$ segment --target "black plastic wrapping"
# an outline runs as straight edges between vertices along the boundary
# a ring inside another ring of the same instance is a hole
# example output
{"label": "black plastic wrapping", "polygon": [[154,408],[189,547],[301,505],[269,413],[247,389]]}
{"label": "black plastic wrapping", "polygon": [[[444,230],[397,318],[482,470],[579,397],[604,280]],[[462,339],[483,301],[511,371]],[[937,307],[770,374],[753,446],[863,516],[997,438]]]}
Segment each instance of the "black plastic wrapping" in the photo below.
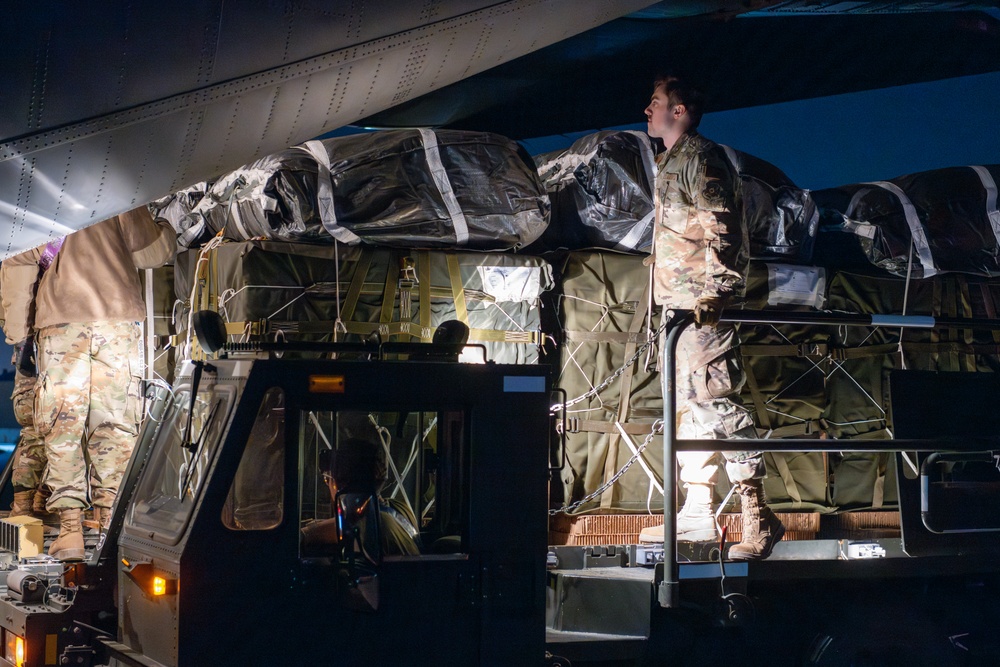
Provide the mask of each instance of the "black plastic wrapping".
{"label": "black plastic wrapping", "polygon": [[[536,156],[535,160],[552,202],[552,221],[541,242],[548,249],[604,248],[645,254],[651,251],[653,223],[653,185],[656,169],[652,152],[660,148],[643,133],[630,131],[604,131],[585,136],[565,150]],[[808,191],[798,188],[780,169],[757,157],[727,148],[726,153],[741,176],[745,214],[752,258],[808,263],[811,259],[819,222],[818,211]]]}
{"label": "black plastic wrapping", "polygon": [[997,211],[997,183],[1000,179],[1000,164],[980,167],[951,167],[912,174],[877,183],[854,184],[815,192],[814,197],[822,210],[823,232],[853,232],[869,261],[879,267],[896,275],[923,278],[946,272],[957,272],[992,277],[1000,274],[1000,215]]}
{"label": "black plastic wrapping", "polygon": [[[312,142],[270,155],[220,178],[206,196],[212,203],[203,207],[208,227],[238,241],[258,237],[291,242],[324,243],[361,241],[381,246],[439,248],[458,247],[476,250],[520,249],[540,236],[548,223],[549,202],[530,157],[512,140],[490,133],[443,130],[433,131],[401,130],[359,134]],[[449,211],[447,190],[452,191],[454,205]],[[425,150],[425,140],[438,148]],[[434,154],[443,170],[435,168]]]}
{"label": "black plastic wrapping", "polygon": [[608,248],[628,252],[650,253],[651,248],[653,212],[654,147],[645,133],[629,131],[602,131],[580,138],[567,149],[536,156],[535,161],[552,203],[551,223],[541,242],[548,249]]}
{"label": "black plastic wrapping", "polygon": [[213,235],[200,212],[199,205],[203,200],[210,185],[206,182],[201,182],[166,197],[151,202],[148,207],[154,217],[166,220],[171,224],[177,234],[178,245],[187,248],[199,247]]}
{"label": "black plastic wrapping", "polygon": [[727,149],[741,177],[744,213],[750,245],[751,258],[761,260],[779,260],[798,263],[810,263],[813,254],[820,218],[818,209],[809,191],[797,187],[780,169],[764,160],[740,151]]}

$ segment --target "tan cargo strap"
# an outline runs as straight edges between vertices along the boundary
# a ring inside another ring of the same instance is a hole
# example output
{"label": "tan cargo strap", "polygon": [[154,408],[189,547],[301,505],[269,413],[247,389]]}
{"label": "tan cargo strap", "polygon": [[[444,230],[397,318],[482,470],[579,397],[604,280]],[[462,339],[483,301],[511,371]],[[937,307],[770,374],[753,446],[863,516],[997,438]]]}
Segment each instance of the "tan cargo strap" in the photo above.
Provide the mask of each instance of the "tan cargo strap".
{"label": "tan cargo strap", "polygon": [[[419,284],[419,298],[418,305],[421,329],[424,330],[431,329],[431,265],[429,251],[417,252],[417,273]],[[463,293],[459,290],[462,297],[461,310],[458,319],[464,323],[468,324]],[[421,338],[421,342],[431,342],[433,334],[433,329],[430,336]],[[448,259],[449,273],[453,256],[449,255]],[[459,310],[459,305],[456,297],[455,308]]]}
{"label": "tan cargo strap", "polygon": [[798,485],[795,480],[788,465],[785,452],[772,452],[772,457],[789,497],[795,503],[801,503],[802,501]]}
{"label": "tan cargo strap", "polygon": [[[582,419],[570,417],[566,421],[566,433],[573,433],[586,432],[591,433],[617,433],[619,432],[615,422]],[[654,423],[622,422],[621,426],[629,435],[640,435],[644,436],[649,435],[652,431]],[[561,432],[563,426],[559,423],[556,430]]]}
{"label": "tan cargo strap", "polygon": [[[391,322],[395,303],[397,290],[399,291],[399,301],[400,319],[404,319],[402,315],[404,308],[409,310],[409,289],[411,282],[400,277],[402,269],[400,265],[404,260],[393,261],[397,259],[394,254],[390,254],[390,258],[388,263],[379,319],[380,324],[387,324]],[[349,325],[347,327],[348,332],[353,333]]]}
{"label": "tan cargo strap", "polygon": [[876,475],[873,491],[872,505],[873,509],[878,509],[883,507],[885,498],[885,485],[889,456],[889,452],[879,452],[877,456]]}
{"label": "tan cargo strap", "polygon": [[792,424],[771,428],[767,431],[768,437],[780,438],[808,436],[812,436],[825,430],[826,426],[822,420],[818,419],[806,420]]}
{"label": "tan cargo strap", "polygon": [[[624,423],[628,420],[631,386],[634,374],[634,364],[630,364],[623,373],[620,380],[620,395],[616,421]],[[630,323],[628,333],[633,334],[638,334],[646,323],[646,316],[648,305],[648,297],[652,282],[648,280]],[[617,472],[617,460],[621,433],[616,429],[609,439],[607,458],[605,462],[603,479],[608,480]],[[615,485],[611,485],[601,496],[601,508],[608,509],[612,508]],[[638,342],[630,342],[626,344],[622,360],[629,360],[635,352]],[[656,482],[651,476],[651,481]]]}
{"label": "tan cargo strap", "polygon": [[739,349],[744,356],[778,356],[801,357],[826,357],[831,351],[830,345],[825,342],[816,342],[814,343],[790,344],[740,344]]}
{"label": "tan cargo strap", "polygon": [[340,313],[337,315],[344,321],[352,319],[365,284],[365,280],[369,271],[375,253],[367,250],[363,250],[360,255]]}
{"label": "tan cargo strap", "polygon": [[[449,277],[452,290],[452,297],[456,313],[456,318],[467,325],[469,324],[467,307],[458,258],[453,254],[447,254],[447,264]],[[429,293],[428,296],[428,306],[427,310],[429,318]]]}
{"label": "tan cargo strap", "polygon": [[639,331],[619,332],[606,332],[576,331],[566,330],[562,332],[565,342],[596,342],[601,343],[605,342],[627,344],[646,343],[648,333]]}
{"label": "tan cargo strap", "polygon": [[757,415],[757,425],[767,430],[771,430],[771,422],[765,402],[759,388],[757,381],[750,364],[743,363],[743,368],[747,383]]}
{"label": "tan cargo strap", "polygon": [[[831,346],[827,343],[805,343],[803,344],[740,344],[739,349],[743,356],[753,356],[772,357],[776,356],[797,357],[813,357],[828,358],[840,361],[889,354],[897,351],[898,345],[894,343],[853,347],[837,347]],[[910,343],[905,344],[908,348]]]}
{"label": "tan cargo strap", "polygon": [[[984,309],[988,318],[993,319],[997,319],[997,309],[989,283],[983,282],[978,283],[982,298]],[[1000,331],[994,329],[991,333],[995,342],[1000,342]]]}

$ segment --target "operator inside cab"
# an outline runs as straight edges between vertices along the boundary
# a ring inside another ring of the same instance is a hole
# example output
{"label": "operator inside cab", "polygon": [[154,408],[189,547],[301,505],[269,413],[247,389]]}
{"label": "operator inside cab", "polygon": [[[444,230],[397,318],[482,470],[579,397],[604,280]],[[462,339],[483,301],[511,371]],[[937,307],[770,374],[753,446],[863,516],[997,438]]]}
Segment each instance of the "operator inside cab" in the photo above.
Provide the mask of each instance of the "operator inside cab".
{"label": "operator inside cab", "polygon": [[[336,450],[322,450],[319,457],[319,470],[329,490],[331,500],[335,503],[338,493],[376,495],[379,503],[382,552],[384,556],[419,555],[419,533],[416,520],[410,509],[403,503],[382,497],[380,493],[388,478],[388,467],[385,449],[379,444],[360,438],[349,438],[340,442]],[[311,522],[302,528],[303,542],[306,546],[335,543],[337,539],[336,516],[329,519]]]}

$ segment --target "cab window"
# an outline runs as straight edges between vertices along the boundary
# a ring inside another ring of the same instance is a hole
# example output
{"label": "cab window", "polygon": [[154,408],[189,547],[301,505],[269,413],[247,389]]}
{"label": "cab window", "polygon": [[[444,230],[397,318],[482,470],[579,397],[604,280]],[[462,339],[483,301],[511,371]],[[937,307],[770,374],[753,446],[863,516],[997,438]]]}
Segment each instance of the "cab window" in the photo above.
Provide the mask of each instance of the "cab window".
{"label": "cab window", "polygon": [[285,456],[284,425],[284,393],[281,388],[272,387],[265,394],[260,406],[242,457],[222,512],[222,519],[225,526],[233,530],[268,530],[279,526],[283,517],[284,468]]}
{"label": "cab window", "polygon": [[129,514],[129,524],[151,531],[154,540],[174,545],[183,533],[204,483],[229,416],[234,396],[234,389],[229,385],[205,386],[198,391],[192,408],[190,389],[182,389],[176,392],[157,437],[157,441],[151,449],[151,459],[146,468]]}
{"label": "cab window", "polygon": [[336,552],[337,529],[332,497],[337,483],[330,484],[332,456],[349,440],[363,439],[386,452],[386,481],[379,494],[381,513],[383,552],[388,559],[393,556],[461,552],[467,536],[467,463],[464,459],[465,420],[462,412],[401,411],[333,411],[309,410],[300,414],[299,444],[301,462],[300,553],[303,557],[331,556]]}

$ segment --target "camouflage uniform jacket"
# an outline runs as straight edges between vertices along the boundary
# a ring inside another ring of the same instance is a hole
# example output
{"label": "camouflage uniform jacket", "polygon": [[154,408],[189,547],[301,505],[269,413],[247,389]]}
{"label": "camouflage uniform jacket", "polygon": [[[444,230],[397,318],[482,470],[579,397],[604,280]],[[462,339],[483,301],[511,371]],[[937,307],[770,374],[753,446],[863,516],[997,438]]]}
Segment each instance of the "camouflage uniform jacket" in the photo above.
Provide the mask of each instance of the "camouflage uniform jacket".
{"label": "camouflage uniform jacket", "polygon": [[699,298],[741,296],[744,289],[748,260],[745,225],[743,221],[739,179],[721,147],[693,131],[680,138],[671,149],[657,157],[654,253],[654,296],[656,303],[672,308],[693,309]]}
{"label": "camouflage uniform jacket", "polygon": [[23,330],[30,320],[26,313],[31,304],[31,284],[38,279],[34,303],[34,329],[69,323],[140,321],[146,316],[137,268],[155,268],[172,259],[176,246],[175,233],[166,221],[155,221],[144,206],[92,225],[67,236],[60,250],[39,281],[38,263],[44,245],[3,261],[3,279],[11,283],[4,291],[3,303],[7,314],[6,334],[9,342],[18,342],[32,332]]}

